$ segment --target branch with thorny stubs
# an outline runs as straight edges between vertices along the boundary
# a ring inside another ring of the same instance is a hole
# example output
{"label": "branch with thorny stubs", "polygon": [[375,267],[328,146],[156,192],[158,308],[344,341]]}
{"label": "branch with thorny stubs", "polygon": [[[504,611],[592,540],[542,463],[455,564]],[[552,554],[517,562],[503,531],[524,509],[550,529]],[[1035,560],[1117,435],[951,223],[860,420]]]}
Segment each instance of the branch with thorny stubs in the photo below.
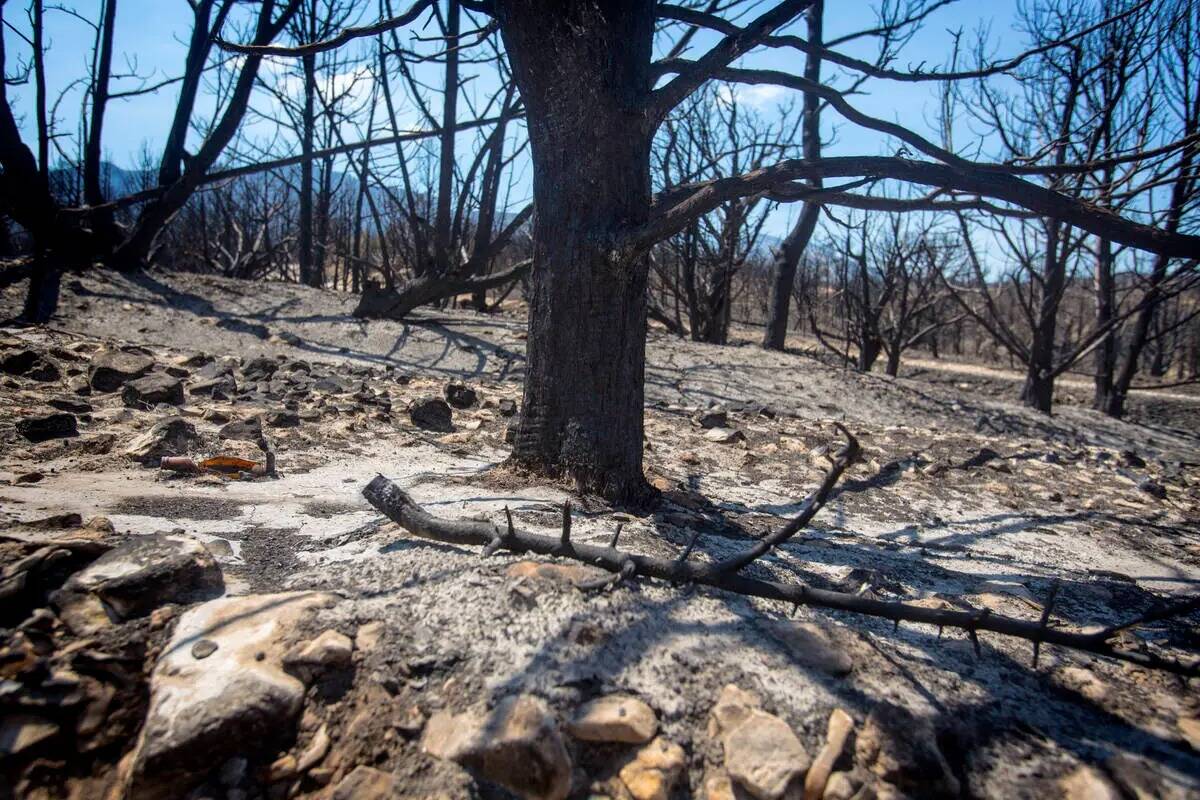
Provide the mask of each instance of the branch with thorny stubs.
{"label": "branch with thorny stubs", "polygon": [[620,526],[605,547],[571,541],[570,506],[564,503],[562,530],[558,537],[517,530],[507,509],[504,527],[482,520],[451,520],[433,516],[385,476],[379,475],[363,489],[363,495],[379,512],[415,536],[449,544],[482,546],[485,556],[498,552],[529,553],[565,558],[589,564],[613,573],[585,588],[604,589],[637,577],[657,579],[676,584],[700,584],[743,595],[839,610],[904,622],[922,623],[939,627],[964,629],[979,652],[978,632],[985,631],[1032,641],[1034,667],[1042,646],[1052,644],[1189,677],[1200,676],[1200,658],[1176,659],[1155,653],[1120,648],[1116,639],[1120,632],[1141,624],[1182,616],[1200,609],[1200,597],[1187,598],[1158,607],[1129,622],[1088,631],[1052,627],[1050,617],[1058,591],[1055,585],[1039,620],[1032,622],[981,610],[928,608],[900,601],[888,601],[812,587],[803,583],[785,583],[742,576],[742,569],[786,542],[804,528],[825,504],[841,476],[861,454],[855,437],[838,423],[847,443],[832,456],[831,464],[817,489],[806,498],[799,513],[790,521],[737,554],[708,564],[688,560],[699,535],[699,531],[677,558],[670,560],[618,550]]}

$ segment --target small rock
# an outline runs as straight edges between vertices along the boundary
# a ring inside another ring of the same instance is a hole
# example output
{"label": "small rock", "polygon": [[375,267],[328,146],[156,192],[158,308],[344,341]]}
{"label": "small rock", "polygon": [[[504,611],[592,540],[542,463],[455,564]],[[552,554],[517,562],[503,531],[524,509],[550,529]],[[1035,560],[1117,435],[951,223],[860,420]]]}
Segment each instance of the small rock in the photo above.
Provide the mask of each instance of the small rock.
{"label": "small rock", "polygon": [[102,349],[92,356],[89,369],[89,383],[92,389],[99,392],[115,392],[128,382],[146,375],[154,366],[155,362],[151,357],[142,354],[110,349]]}
{"label": "small rock", "polygon": [[723,689],[710,713],[708,735],[712,738],[716,739],[731,731],[747,719],[752,711],[762,709],[762,699],[755,693],[744,690],[733,684],[727,684]]}
{"label": "small rock", "polygon": [[74,575],[58,590],[51,595],[51,600],[65,623],[77,634],[84,635],[118,622],[145,615],[160,606],[174,602],[187,602],[219,596],[225,589],[221,571],[212,556],[198,539],[184,534],[149,534],[129,538]]}
{"label": "small rock", "polygon": [[807,771],[811,762],[807,751],[790,727],[783,720],[762,711],[754,710],[736,727],[724,736],[725,767],[733,781],[758,800],[776,800],[784,796],[792,782]]}
{"label": "small rock", "polygon": [[352,659],[353,643],[348,636],[330,628],[311,641],[294,647],[285,655],[283,663],[286,669],[309,684],[315,676],[325,672],[344,669],[350,666]]}
{"label": "small rock", "polygon": [[445,385],[444,392],[445,398],[448,403],[456,408],[463,409],[469,408],[477,402],[477,394],[474,389],[462,383],[452,382]]}
{"label": "small rock", "polygon": [[158,465],[163,457],[185,454],[200,441],[195,428],[190,422],[181,417],[170,417],[155,424],[150,430],[134,439],[125,450],[125,455],[138,463]]}
{"label": "small rock", "polygon": [[392,775],[375,768],[359,765],[336,786],[331,796],[331,800],[393,800],[400,796],[400,785]]}
{"label": "small rock", "polygon": [[257,357],[252,359],[244,365],[242,370],[244,379],[251,383],[270,379],[279,368],[280,364],[277,360],[267,357]]}
{"label": "small rock", "polygon": [[541,700],[530,695],[504,698],[487,717],[474,714],[451,715],[440,711],[428,720],[422,740],[422,749],[433,756],[457,762],[486,780],[499,784],[523,797],[544,800],[563,800],[570,791],[572,767],[570,757],[551,713]]}
{"label": "small rock", "polygon": [[705,429],[712,429],[719,428],[724,429],[728,427],[728,416],[726,411],[722,410],[710,410],[699,413],[693,418],[696,424]]}
{"label": "small rock", "polygon": [[793,660],[802,665],[815,668],[836,676],[845,675],[852,671],[854,663],[852,657],[834,642],[827,630],[814,623],[803,623],[786,620],[771,620],[763,623],[764,629],[775,639],[786,646]]}
{"label": "small rock", "polygon": [[729,428],[718,427],[709,429],[704,435],[704,438],[715,443],[726,444],[731,444],[745,440],[745,435],[740,430]]}
{"label": "small rock", "polygon": [[61,372],[54,362],[33,350],[22,350],[6,356],[0,360],[0,372],[41,382],[48,382],[60,380]]}
{"label": "small rock", "polygon": [[231,374],[191,384],[187,393],[194,397],[210,397],[214,400],[227,401],[231,399],[237,394],[238,388],[237,384]]}
{"label": "small rock", "polygon": [[287,410],[277,410],[268,413],[266,416],[266,422],[269,427],[278,428],[289,428],[298,427],[301,421],[299,415],[295,412]]}
{"label": "small rock", "polygon": [[959,784],[937,744],[936,732],[928,719],[916,716],[904,707],[888,703],[880,703],[870,712],[856,742],[856,756],[858,761],[882,780],[892,784],[903,791],[910,791],[929,798],[958,797]]}
{"label": "small rock", "polygon": [[94,411],[94,407],[89,403],[83,401],[65,397],[51,398],[46,401],[48,405],[60,411],[64,411],[79,414],[86,414]]}
{"label": "small rock", "polygon": [[296,771],[300,773],[306,772],[325,758],[330,746],[330,739],[326,725],[322,724],[308,746],[297,760]]}
{"label": "small rock", "polygon": [[632,760],[621,768],[619,775],[622,782],[635,800],[668,800],[671,790],[686,766],[686,755],[680,746],[662,737],[658,737],[638,751]]}
{"label": "small rock", "polygon": [[588,741],[613,742],[640,744],[650,741],[657,734],[658,722],[654,712],[647,704],[637,698],[609,695],[589,702],[578,710],[568,726],[568,730],[575,738]]}
{"label": "small rock", "polygon": [[515,415],[518,409],[515,401],[506,398],[499,401],[497,408],[500,415],[504,417],[510,417]]}
{"label": "small rock", "polygon": [[579,588],[589,585],[608,573],[600,569],[580,564],[559,564],[530,561],[522,561],[511,565],[505,572],[508,577],[517,579],[524,578],[539,580],[564,586],[570,585]]}
{"label": "small rock", "polygon": [[62,412],[45,415],[30,417],[19,420],[16,424],[16,431],[28,441],[36,443],[59,438],[78,436],[77,421],[74,415]]}
{"label": "small rock", "polygon": [[1138,489],[1145,493],[1150,495],[1158,499],[1166,499],[1167,495],[1166,489],[1159,483],[1147,477],[1138,484]]}
{"label": "small rock", "polygon": [[164,373],[153,373],[127,382],[122,389],[122,401],[126,407],[148,409],[160,403],[172,405],[182,405],[184,401],[183,385],[181,380]]}
{"label": "small rock", "polygon": [[286,754],[273,762],[267,767],[265,778],[266,783],[275,783],[289,780],[297,774],[297,760],[292,754]]}
{"label": "small rock", "polygon": [[220,430],[218,435],[223,439],[236,440],[255,442],[262,438],[262,421],[260,417],[255,416],[245,419],[232,421],[224,425]]}
{"label": "small rock", "polygon": [[216,652],[218,648],[217,643],[210,639],[199,639],[193,645],[191,649],[192,656],[197,659],[204,659]]}
{"label": "small rock", "polygon": [[843,709],[834,709],[828,723],[826,741],[807,773],[804,784],[804,800],[822,800],[833,766],[842,754],[846,741],[854,726],[853,720]]}
{"label": "small rock", "polygon": [[826,782],[821,800],[852,800],[857,790],[857,785],[852,779],[849,773],[840,771],[831,774]]}
{"label": "small rock", "polygon": [[413,402],[409,409],[409,417],[413,424],[422,429],[438,432],[453,432],[452,413],[449,405],[441,398],[427,397]]}
{"label": "small rock", "polygon": [[31,471],[33,472],[24,473],[15,477],[14,482],[16,484],[32,484],[40,482],[45,478],[44,472],[36,471]]}
{"label": "small rock", "polygon": [[59,731],[59,726],[49,720],[33,715],[16,713],[5,715],[0,721],[0,757],[19,754],[39,744],[56,735]]}
{"label": "small rock", "polygon": [[1060,779],[1059,785],[1063,793],[1063,800],[1122,800],[1123,795],[1115,785],[1095,767],[1085,765],[1080,767],[1070,775]]}

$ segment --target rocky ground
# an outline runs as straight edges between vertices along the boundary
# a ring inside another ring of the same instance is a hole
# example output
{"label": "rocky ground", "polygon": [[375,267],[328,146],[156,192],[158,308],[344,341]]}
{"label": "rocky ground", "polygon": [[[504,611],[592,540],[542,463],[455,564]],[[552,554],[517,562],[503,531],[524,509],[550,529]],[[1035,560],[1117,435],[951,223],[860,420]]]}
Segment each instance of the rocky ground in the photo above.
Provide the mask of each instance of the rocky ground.
{"label": "rocky ground", "polygon": [[[839,420],[860,437],[866,454],[810,528],[750,570],[758,576],[931,605],[948,604],[1037,620],[1056,580],[1052,624],[1071,628],[1126,621],[1168,596],[1195,593],[1200,575],[1200,402],[1167,393],[1138,395],[1129,422],[1108,421],[1068,401],[1052,419],[1016,407],[1012,384],[985,371],[922,367],[897,380],[853,374],[804,355],[691,344],[652,333],[648,357],[647,468],[665,500],[649,513],[631,513],[500,468],[524,370],[520,316],[421,311],[406,323],[360,323],[349,316],[352,298],[312,289],[158,274],[124,277],[96,273],[66,285],[62,316],[49,328],[0,330],[0,798],[158,798],[611,797],[616,798],[1193,797],[1200,793],[1200,683],[1047,646],[1034,668],[1030,643],[984,633],[978,649],[962,634],[649,581],[584,592],[591,569],[418,540],[375,514],[359,492],[379,472],[396,481],[436,515],[500,520],[507,506],[522,529],[556,532],[564,499],[572,500],[575,541],[606,542],[619,522],[625,549],[671,558],[700,530],[693,559],[727,556],[789,517],[825,470]],[[1195,657],[1200,644],[1195,616],[1127,631],[1126,646]],[[0,316],[11,316],[20,298],[6,294]]]}

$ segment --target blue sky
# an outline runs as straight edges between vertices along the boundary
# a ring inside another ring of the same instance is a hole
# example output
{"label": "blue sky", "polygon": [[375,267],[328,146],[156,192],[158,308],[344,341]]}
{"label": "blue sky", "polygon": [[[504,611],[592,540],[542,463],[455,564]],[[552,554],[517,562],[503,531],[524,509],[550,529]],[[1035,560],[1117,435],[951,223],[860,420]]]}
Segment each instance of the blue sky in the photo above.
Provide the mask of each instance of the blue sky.
{"label": "blue sky", "polygon": [[[177,74],[192,20],[186,0],[119,0],[115,63],[121,73],[130,64],[150,83]],[[988,28],[997,54],[1020,51],[1020,37],[1011,32],[1015,3],[961,0],[935,12],[898,58],[897,68],[923,63],[927,69],[944,64],[950,55],[951,31],[962,29],[967,43],[981,26]],[[87,24],[63,12],[48,11],[47,57],[50,100],[66,92],[58,111],[59,130],[67,135],[77,131],[82,94],[74,82],[87,73],[94,32]],[[122,167],[134,166],[143,147],[156,152],[166,135],[174,102],[173,86],[155,95],[123,100],[111,107],[104,133],[104,157]],[[873,81],[852,102],[862,110],[929,134],[937,107],[937,85]],[[832,154],[890,154],[897,145],[876,133],[847,124],[836,125],[836,142],[826,151]],[[871,24],[874,19],[871,3],[827,2],[826,21],[827,39]],[[768,87],[746,87],[738,90],[740,100],[768,117],[789,92]],[[803,57],[791,50],[773,50],[747,56],[743,64],[799,72]],[[10,76],[29,49],[13,31],[5,31]],[[29,120],[33,91],[28,85],[10,88],[16,112]],[[29,29],[21,0],[11,0],[6,6],[6,22],[25,33]],[[65,4],[89,19],[97,16],[100,0],[70,0]],[[785,210],[774,216],[768,229],[776,234],[786,230],[789,212]],[[688,57],[699,55],[716,37],[699,35]],[[471,90],[483,95],[495,83],[489,75],[481,75]],[[849,47],[846,52],[869,59],[874,55],[869,39],[863,47]],[[359,21],[373,20],[377,3],[364,1]],[[287,65],[271,65],[268,78],[287,72]],[[958,147],[967,144],[970,131],[955,132]],[[113,89],[131,89],[137,82],[124,78]],[[251,132],[264,137],[272,135],[257,122]],[[837,114],[827,113],[827,127],[832,134]],[[255,105],[268,111],[270,101],[261,95]],[[430,74],[422,76],[437,85],[436,67],[429,67]],[[411,108],[405,117],[415,125],[418,119]],[[792,29],[803,34],[803,23],[796,23]]]}

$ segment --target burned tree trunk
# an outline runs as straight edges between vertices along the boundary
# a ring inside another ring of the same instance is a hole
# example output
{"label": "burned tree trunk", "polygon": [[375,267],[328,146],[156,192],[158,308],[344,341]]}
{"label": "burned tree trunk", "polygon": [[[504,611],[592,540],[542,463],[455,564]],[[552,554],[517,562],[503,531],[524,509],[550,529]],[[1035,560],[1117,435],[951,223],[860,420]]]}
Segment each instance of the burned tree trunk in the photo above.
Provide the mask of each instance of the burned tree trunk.
{"label": "burned tree trunk", "polygon": [[651,195],[649,167],[653,125],[645,109],[652,82],[649,68],[654,24],[654,4],[649,0],[625,0],[604,4],[550,0],[516,0],[497,5],[497,16],[517,82],[526,105],[533,163],[535,215],[526,379],[522,415],[511,460],[519,467],[574,479],[580,491],[598,494],[612,501],[638,503],[651,496],[642,469],[647,260],[618,247],[620,232],[649,219]]}

